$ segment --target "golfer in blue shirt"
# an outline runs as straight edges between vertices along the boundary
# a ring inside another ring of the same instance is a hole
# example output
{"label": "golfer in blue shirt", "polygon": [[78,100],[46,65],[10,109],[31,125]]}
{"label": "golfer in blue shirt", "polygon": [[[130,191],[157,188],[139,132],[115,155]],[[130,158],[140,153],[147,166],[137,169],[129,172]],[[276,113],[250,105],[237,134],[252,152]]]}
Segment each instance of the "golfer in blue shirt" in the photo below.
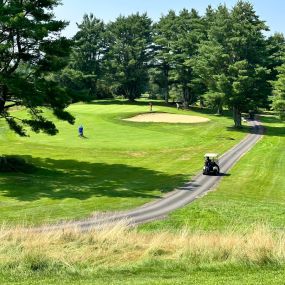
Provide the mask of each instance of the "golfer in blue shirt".
{"label": "golfer in blue shirt", "polygon": [[79,136],[82,137],[83,137],[83,127],[81,124],[79,128],[78,127]]}

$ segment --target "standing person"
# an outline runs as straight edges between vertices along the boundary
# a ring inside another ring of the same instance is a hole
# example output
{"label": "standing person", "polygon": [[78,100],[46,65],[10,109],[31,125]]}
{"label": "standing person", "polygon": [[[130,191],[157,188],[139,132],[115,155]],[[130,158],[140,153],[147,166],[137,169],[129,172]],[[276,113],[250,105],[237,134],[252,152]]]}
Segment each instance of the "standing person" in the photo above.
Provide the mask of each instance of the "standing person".
{"label": "standing person", "polygon": [[81,137],[85,136],[83,134],[83,127],[81,124],[78,129],[79,135]]}
{"label": "standing person", "polygon": [[176,102],[177,111],[178,110],[180,109],[180,106],[178,102]]}
{"label": "standing person", "polygon": [[151,113],[152,111],[152,106],[153,106],[152,102],[149,102],[150,110]]}

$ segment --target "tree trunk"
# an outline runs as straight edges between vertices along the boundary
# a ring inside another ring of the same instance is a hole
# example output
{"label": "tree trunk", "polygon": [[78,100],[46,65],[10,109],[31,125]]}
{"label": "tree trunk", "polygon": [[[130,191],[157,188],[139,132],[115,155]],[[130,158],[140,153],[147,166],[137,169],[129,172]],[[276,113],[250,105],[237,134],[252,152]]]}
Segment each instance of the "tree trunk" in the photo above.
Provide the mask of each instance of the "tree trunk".
{"label": "tree trunk", "polygon": [[166,104],[168,104],[169,96],[169,88],[168,83],[167,83],[164,90],[164,99]]}
{"label": "tree trunk", "polygon": [[234,123],[236,128],[240,128],[242,127],[241,114],[241,113],[238,107],[233,107],[233,115]]}
{"label": "tree trunk", "polygon": [[184,109],[189,109],[190,98],[189,97],[190,92],[189,91],[189,87],[185,86],[187,87],[183,87],[183,105]]}
{"label": "tree trunk", "polygon": [[223,111],[223,105],[222,104],[218,104],[217,113],[218,115],[222,115]]}
{"label": "tree trunk", "polygon": [[125,88],[125,95],[129,102],[133,102],[135,101],[135,97],[133,89],[129,88]]}
{"label": "tree trunk", "polygon": [[0,88],[0,113],[1,115],[4,111],[4,108],[6,103],[7,95],[7,91],[8,91],[6,86],[5,85],[1,85]]}
{"label": "tree trunk", "polygon": [[164,96],[165,103],[168,104],[169,96],[169,81],[168,83],[169,72],[168,68],[169,67],[165,68],[164,72],[165,80]]}
{"label": "tree trunk", "polygon": [[127,96],[129,101],[130,102],[135,102],[135,96],[131,93]]}

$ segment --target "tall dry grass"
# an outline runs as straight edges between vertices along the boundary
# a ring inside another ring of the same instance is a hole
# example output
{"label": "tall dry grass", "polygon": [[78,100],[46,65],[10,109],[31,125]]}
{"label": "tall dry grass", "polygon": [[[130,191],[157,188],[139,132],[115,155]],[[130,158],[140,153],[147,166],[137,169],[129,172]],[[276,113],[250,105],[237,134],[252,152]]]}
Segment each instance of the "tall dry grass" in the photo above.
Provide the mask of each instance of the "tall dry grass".
{"label": "tall dry grass", "polygon": [[33,232],[21,229],[13,229],[1,228],[0,233],[0,270],[30,270],[34,271],[43,270],[64,270],[75,271],[79,268],[99,266],[115,267],[120,265],[133,264],[140,261],[157,259],[181,261],[185,264],[205,264],[218,263],[263,265],[268,264],[285,264],[285,233],[275,233],[265,227],[258,227],[244,234],[231,232],[227,233],[191,233],[183,230],[179,233],[162,232],[158,233],[141,233],[134,229],[129,229],[121,223],[116,225],[83,233],[76,229],[63,230],[52,232]]}

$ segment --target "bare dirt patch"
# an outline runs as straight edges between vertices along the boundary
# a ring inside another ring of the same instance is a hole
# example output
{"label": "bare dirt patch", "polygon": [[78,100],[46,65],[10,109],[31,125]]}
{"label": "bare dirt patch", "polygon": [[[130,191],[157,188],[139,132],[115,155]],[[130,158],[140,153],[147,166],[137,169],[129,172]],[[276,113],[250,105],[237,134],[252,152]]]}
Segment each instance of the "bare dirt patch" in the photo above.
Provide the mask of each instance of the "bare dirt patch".
{"label": "bare dirt patch", "polygon": [[208,118],[198,116],[182,115],[178,114],[162,113],[144,113],[146,114],[142,114],[129,118],[123,120],[135,122],[148,122],[167,123],[202,123],[210,121]]}

